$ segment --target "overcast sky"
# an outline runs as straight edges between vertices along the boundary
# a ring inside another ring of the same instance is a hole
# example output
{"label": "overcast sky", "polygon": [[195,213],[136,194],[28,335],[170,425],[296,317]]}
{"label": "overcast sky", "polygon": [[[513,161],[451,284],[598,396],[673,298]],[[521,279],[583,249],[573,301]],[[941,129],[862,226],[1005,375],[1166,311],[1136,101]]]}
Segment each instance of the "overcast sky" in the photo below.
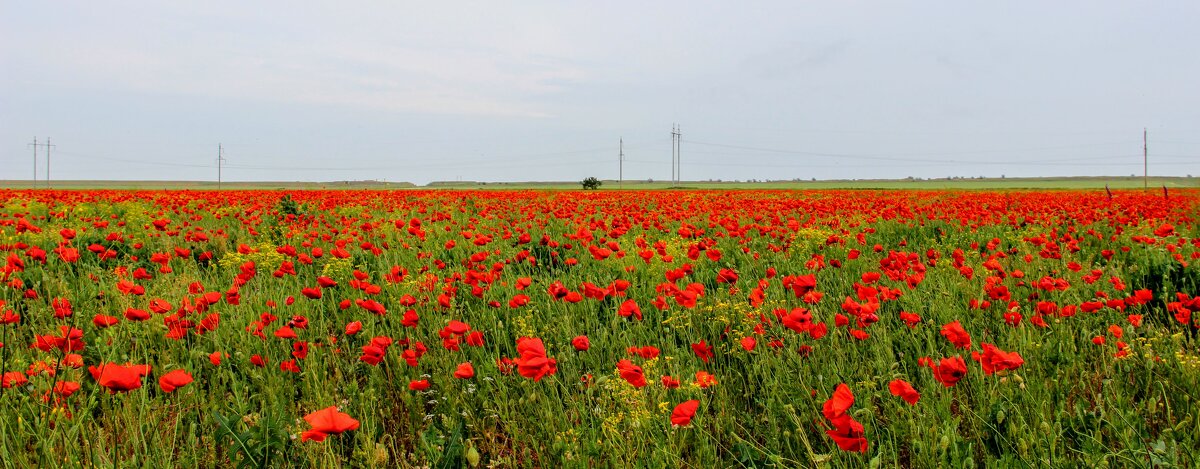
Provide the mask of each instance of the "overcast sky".
{"label": "overcast sky", "polygon": [[1200,174],[1200,1],[1057,1],[501,2],[308,2],[296,1],[42,2],[0,0],[0,180],[32,177],[32,140],[52,137],[53,179],[216,179],[217,145],[225,145],[225,180],[523,181],[618,177],[618,139],[625,139],[625,179],[670,179],[671,124],[683,129],[682,179],[881,178],[971,176],[1127,175],[1142,172],[1142,128],[1149,128],[1151,175]]}

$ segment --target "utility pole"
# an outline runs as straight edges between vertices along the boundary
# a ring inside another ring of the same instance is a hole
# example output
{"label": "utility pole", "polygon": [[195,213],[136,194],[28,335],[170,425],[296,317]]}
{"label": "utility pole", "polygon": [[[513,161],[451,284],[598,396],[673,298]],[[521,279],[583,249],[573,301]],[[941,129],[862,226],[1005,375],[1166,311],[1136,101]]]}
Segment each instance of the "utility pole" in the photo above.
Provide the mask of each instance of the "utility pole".
{"label": "utility pole", "polygon": [[49,188],[50,182],[50,164],[51,148],[55,146],[50,143],[50,138],[48,137],[45,143],[38,143],[36,136],[34,142],[28,145],[33,147],[33,179],[31,188],[36,189],[37,173],[37,150],[39,146],[46,148],[47,163],[46,168],[47,173],[46,180],[46,187]]}
{"label": "utility pole", "polygon": [[28,144],[33,147],[33,177],[31,185],[31,189],[36,189],[37,162],[37,148],[39,145],[35,136],[33,143]]}
{"label": "utility pole", "polygon": [[46,155],[47,159],[46,168],[47,173],[46,180],[46,188],[49,189],[50,187],[50,182],[51,178],[50,174],[50,170],[51,148],[55,146],[50,143],[50,138],[48,137],[45,145],[46,149]]}
{"label": "utility pole", "polygon": [[223,156],[223,149],[222,144],[219,143],[218,148],[218,157],[217,161],[218,167],[218,190],[220,190],[222,185],[222,166],[225,159]]}
{"label": "utility pole", "polygon": [[623,163],[624,159],[623,148],[623,137],[619,141],[619,186],[623,189]]}
{"label": "utility pole", "polygon": [[1144,168],[1144,190],[1148,190],[1148,147],[1147,130],[1144,126],[1143,135],[1143,146]]}
{"label": "utility pole", "polygon": [[672,142],[672,152],[671,169],[672,173],[671,178],[672,185],[676,185],[677,181],[677,175],[678,165],[677,167],[679,137],[678,126],[673,123],[671,132]]}
{"label": "utility pole", "polygon": [[677,145],[676,170],[676,187],[681,183],[681,159],[682,139],[682,135],[681,130],[677,125],[676,132],[678,142]]}

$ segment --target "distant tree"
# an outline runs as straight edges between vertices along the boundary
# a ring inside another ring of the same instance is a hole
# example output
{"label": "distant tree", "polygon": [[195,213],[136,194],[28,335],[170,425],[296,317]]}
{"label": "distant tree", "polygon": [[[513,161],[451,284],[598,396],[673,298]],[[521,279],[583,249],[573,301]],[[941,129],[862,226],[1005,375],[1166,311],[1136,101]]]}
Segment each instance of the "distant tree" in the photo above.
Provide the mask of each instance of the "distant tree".
{"label": "distant tree", "polygon": [[589,177],[580,182],[584,190],[593,190],[598,189],[602,185],[602,181],[601,181],[594,177]]}

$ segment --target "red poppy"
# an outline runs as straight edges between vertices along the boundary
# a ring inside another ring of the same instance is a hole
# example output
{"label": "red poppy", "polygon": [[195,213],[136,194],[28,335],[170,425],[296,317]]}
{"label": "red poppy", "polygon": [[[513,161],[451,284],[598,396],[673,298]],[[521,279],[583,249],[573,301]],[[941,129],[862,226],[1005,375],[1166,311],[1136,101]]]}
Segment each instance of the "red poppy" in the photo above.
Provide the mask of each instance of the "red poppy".
{"label": "red poppy", "polygon": [[590,347],[590,342],[587,336],[582,335],[575,337],[572,341],[572,346],[578,351],[587,351]]}
{"label": "red poppy", "polygon": [[35,341],[33,347],[43,351],[48,352],[53,349],[58,349],[67,353],[84,350],[85,344],[82,339],[83,335],[83,330],[76,328],[72,328],[68,326],[59,326],[60,335],[56,336],[48,335],[35,335]]}
{"label": "red poppy", "polygon": [[4,372],[0,380],[0,387],[6,388],[17,387],[24,385],[28,383],[28,379],[25,373],[18,371],[12,371],[10,372]]}
{"label": "red poppy", "polygon": [[183,369],[178,369],[169,372],[160,377],[158,383],[163,392],[169,393],[173,392],[177,389],[193,382],[193,377]]}
{"label": "red poppy", "polygon": [[980,362],[986,375],[990,375],[997,371],[1008,370],[1013,370],[1018,368],[1025,362],[1018,352],[1006,352],[999,349],[992,344],[982,343],[983,354],[980,358]]}
{"label": "red poppy", "polygon": [[889,390],[892,395],[900,397],[911,405],[915,405],[918,401],[920,397],[919,393],[915,389],[911,384],[901,379],[895,379],[889,383]]}
{"label": "red poppy", "polygon": [[957,320],[943,326],[940,333],[959,349],[968,349],[971,345],[971,337]]}
{"label": "red poppy", "polygon": [[832,420],[842,416],[853,404],[855,399],[850,389],[845,383],[841,383],[836,387],[832,396],[823,404],[822,413],[827,419]]}
{"label": "red poppy", "polygon": [[101,329],[105,328],[110,327],[119,323],[119,318],[110,315],[96,314],[93,319],[93,325]]}
{"label": "red poppy", "polygon": [[966,375],[967,371],[965,362],[961,356],[954,356],[956,357],[944,358],[932,367],[934,373],[935,379],[941,383],[946,387],[953,387]]}
{"label": "red poppy", "polygon": [[297,364],[295,359],[287,360],[280,363],[279,367],[281,371],[295,373],[300,373],[301,371]]}
{"label": "red poppy", "polygon": [[57,395],[63,398],[71,396],[81,388],[80,383],[72,381],[58,381],[52,389],[52,393]]}
{"label": "red poppy", "polygon": [[302,295],[310,299],[320,299],[322,296],[322,289],[317,287],[306,287],[301,290]]}
{"label": "red poppy", "polygon": [[358,429],[361,423],[347,414],[338,411],[337,406],[332,406],[306,415],[304,419],[312,428],[303,432],[301,436],[301,441],[324,441],[329,434],[340,434],[346,431]]}
{"label": "red poppy", "polygon": [[473,366],[470,362],[464,362],[466,363],[459,364],[453,374],[454,377],[458,379],[469,379],[475,376],[475,372]]}
{"label": "red poppy", "polygon": [[621,377],[634,386],[638,388],[646,386],[647,384],[642,368],[634,364],[629,359],[622,359],[617,364],[617,368]]}
{"label": "red poppy", "polygon": [[118,365],[114,363],[108,363],[98,366],[91,366],[87,369],[100,386],[107,388],[112,393],[129,391],[140,388],[142,384],[142,378],[150,372],[150,367],[146,365]]}
{"label": "red poppy", "polygon": [[672,412],[670,419],[672,426],[676,427],[689,425],[700,404],[699,400],[689,400],[675,406]]}
{"label": "red poppy", "polygon": [[124,315],[127,320],[140,322],[147,320],[151,317],[149,312],[143,310],[132,308],[127,308]]}
{"label": "red poppy", "polygon": [[477,347],[481,347],[485,345],[484,335],[482,331],[473,331],[466,335],[466,343],[471,346]]}
{"label": "red poppy", "polygon": [[651,346],[644,346],[642,347],[629,347],[627,350],[628,353],[639,356],[647,360],[655,358],[660,354],[660,350],[658,348]]}
{"label": "red poppy", "polygon": [[698,343],[691,344],[692,350],[696,356],[700,358],[706,365],[713,356],[712,346],[707,345],[703,339]]}
{"label": "red poppy", "polygon": [[409,309],[404,312],[401,324],[406,327],[413,328],[417,327],[419,319],[419,317],[415,310]]}
{"label": "red poppy", "polygon": [[626,299],[620,306],[618,310],[618,314],[623,317],[633,317],[640,321],[643,318],[641,309],[633,299]]}
{"label": "red poppy", "polygon": [[362,353],[359,358],[359,360],[373,366],[377,366],[382,361],[385,356],[386,348],[371,344],[361,346]]}
{"label": "red poppy", "polygon": [[845,451],[865,453],[868,448],[868,442],[864,436],[864,427],[858,422],[854,420],[848,415],[844,415],[838,420],[833,422],[835,429],[825,431],[834,441],[841,450]]}
{"label": "red poppy", "polygon": [[426,390],[430,387],[430,383],[426,380],[412,380],[409,384],[409,389],[415,391],[422,391]]}
{"label": "red poppy", "polygon": [[520,356],[515,361],[519,373],[523,376],[538,381],[544,376],[556,374],[556,360],[546,357],[546,351],[542,340],[538,338],[526,338],[517,339],[517,351]]}

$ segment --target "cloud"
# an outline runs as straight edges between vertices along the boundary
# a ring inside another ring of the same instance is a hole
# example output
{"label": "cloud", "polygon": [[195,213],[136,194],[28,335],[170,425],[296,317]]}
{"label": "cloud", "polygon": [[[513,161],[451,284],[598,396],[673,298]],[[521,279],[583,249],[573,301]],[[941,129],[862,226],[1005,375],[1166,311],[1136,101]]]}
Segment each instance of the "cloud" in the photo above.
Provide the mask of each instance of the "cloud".
{"label": "cloud", "polygon": [[818,68],[829,66],[842,58],[851,44],[848,38],[814,46],[796,43],[774,48],[765,53],[756,55],[748,58],[743,62],[746,67],[756,71],[758,77],[764,79],[786,79],[793,78],[798,74]]}
{"label": "cloud", "polygon": [[42,73],[23,79],[29,84],[92,88],[293,103],[307,103],[407,113],[526,118],[544,118],[554,115],[543,99],[561,92],[571,83],[585,78],[586,72],[568,61],[528,55],[495,53],[479,49],[459,49],[437,50],[356,43],[317,46],[309,48],[283,44],[268,44],[254,49],[242,48],[235,36],[204,46],[178,49],[176,45],[133,45],[109,42],[89,44],[65,43],[53,48],[62,51],[50,60],[12,50],[7,61]]}

